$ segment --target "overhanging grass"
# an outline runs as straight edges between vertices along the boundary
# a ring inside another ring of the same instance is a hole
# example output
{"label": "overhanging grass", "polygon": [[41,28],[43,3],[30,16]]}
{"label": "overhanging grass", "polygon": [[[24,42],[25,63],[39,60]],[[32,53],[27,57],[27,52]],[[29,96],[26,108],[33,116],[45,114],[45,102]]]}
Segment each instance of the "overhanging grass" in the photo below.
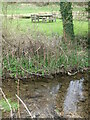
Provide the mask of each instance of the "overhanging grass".
{"label": "overhanging grass", "polygon": [[[17,57],[15,54],[13,58],[11,54],[12,51],[8,51],[10,55],[9,54],[8,59],[4,54],[3,57],[3,67],[5,67],[12,77],[16,77],[16,73],[18,73],[18,77],[19,76],[25,77],[27,75],[26,72],[21,69],[21,66],[30,73],[38,73],[43,74],[41,75],[54,73],[59,70],[60,70],[62,65],[64,65],[65,70],[76,68],[77,70],[81,69],[85,67],[88,67],[88,54],[87,49],[85,49],[81,46],[83,45],[77,45],[79,46],[73,45],[73,48],[72,45],[67,46],[69,45],[66,42],[66,44],[62,42],[60,45],[58,43],[57,48],[55,48],[55,52],[53,57],[53,54],[49,54],[45,55],[49,57],[45,57],[45,60],[44,57],[40,57],[41,55],[39,57],[41,59],[38,59],[38,56],[40,54],[32,56],[29,61],[29,56],[31,55],[27,56],[28,57],[21,55],[18,59],[18,55]],[[64,51],[62,55],[62,51],[58,51],[59,46],[61,46],[61,47],[63,50]],[[52,53],[52,49],[50,52]],[[58,54],[58,58],[57,56]],[[47,48],[46,49],[47,51]]]}

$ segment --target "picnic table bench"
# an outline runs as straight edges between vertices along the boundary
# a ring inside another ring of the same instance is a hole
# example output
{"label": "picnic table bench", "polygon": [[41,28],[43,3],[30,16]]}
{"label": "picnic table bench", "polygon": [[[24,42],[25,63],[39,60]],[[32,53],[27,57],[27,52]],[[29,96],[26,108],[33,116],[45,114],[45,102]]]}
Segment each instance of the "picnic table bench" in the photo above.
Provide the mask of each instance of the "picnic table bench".
{"label": "picnic table bench", "polygon": [[40,20],[43,22],[51,22],[55,21],[56,23],[56,19],[55,14],[32,14],[31,17],[31,21],[34,22],[40,22]]}

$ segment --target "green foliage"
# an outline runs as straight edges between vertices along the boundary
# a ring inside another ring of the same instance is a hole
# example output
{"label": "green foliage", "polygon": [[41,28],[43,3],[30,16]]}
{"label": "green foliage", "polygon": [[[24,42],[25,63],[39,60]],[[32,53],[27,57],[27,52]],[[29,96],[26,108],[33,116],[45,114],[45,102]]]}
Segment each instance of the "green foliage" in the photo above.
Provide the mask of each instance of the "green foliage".
{"label": "green foliage", "polygon": [[[10,108],[7,103],[4,99],[1,99],[0,102],[1,107],[2,105],[3,111],[8,111],[9,113],[10,109]],[[12,108],[13,109],[17,110],[18,108],[18,104],[16,102],[12,102],[9,98],[8,100]]]}
{"label": "green foliage", "polygon": [[[39,73],[43,75],[42,76],[46,74],[50,74],[48,73],[54,71],[54,72],[63,65],[64,65],[65,70],[67,70],[70,65],[71,68],[76,67],[77,67],[77,69],[81,68],[88,67],[88,58],[87,49],[84,50],[82,47],[83,46],[78,45],[78,46],[75,45],[72,49],[67,46],[67,44],[62,42],[62,44],[60,45],[62,48],[64,50],[59,53],[61,55],[58,55],[57,60],[54,54],[53,58],[50,54],[48,57],[48,58],[47,60],[47,55],[45,60],[44,61],[44,57],[43,57],[39,59],[41,60],[37,59],[37,54],[35,57],[35,54],[31,60],[30,58],[30,62],[28,58],[29,57],[25,57],[21,56],[18,61],[17,57],[11,57],[9,54],[9,63],[8,65],[8,61],[7,57],[3,57],[3,64],[12,77],[16,77],[16,74],[23,77],[27,75],[25,71],[22,70],[20,66],[21,66],[27,71],[31,73],[37,73],[35,74]],[[48,61],[49,58],[50,61]]]}

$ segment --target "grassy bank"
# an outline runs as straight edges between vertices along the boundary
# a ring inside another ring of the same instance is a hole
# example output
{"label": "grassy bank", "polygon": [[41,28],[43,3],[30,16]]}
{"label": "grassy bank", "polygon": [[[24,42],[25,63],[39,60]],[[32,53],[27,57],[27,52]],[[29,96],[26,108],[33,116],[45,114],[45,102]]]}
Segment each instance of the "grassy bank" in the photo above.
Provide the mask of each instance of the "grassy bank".
{"label": "grassy bank", "polygon": [[[13,34],[13,37],[12,34],[6,37],[4,35],[3,40],[3,76],[7,75],[6,73],[10,74],[10,76],[14,77],[18,76],[19,77],[28,77],[32,75],[42,76],[54,74],[62,72],[75,71],[77,71],[86,67],[88,67],[88,52],[86,42],[82,42],[75,40],[75,42],[69,41],[65,41],[59,37],[57,36],[49,37],[40,33],[39,33],[35,35],[37,37],[33,38],[30,31],[30,33],[26,34],[21,34],[21,36],[19,32],[19,37],[17,34]],[[5,47],[6,46],[8,47]]]}

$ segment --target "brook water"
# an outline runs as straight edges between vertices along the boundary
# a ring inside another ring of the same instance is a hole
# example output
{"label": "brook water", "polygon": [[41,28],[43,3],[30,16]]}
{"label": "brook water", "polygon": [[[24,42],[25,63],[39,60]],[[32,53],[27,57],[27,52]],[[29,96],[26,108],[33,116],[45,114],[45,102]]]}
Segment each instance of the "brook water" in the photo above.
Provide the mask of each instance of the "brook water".
{"label": "brook water", "polygon": [[[87,73],[85,74],[79,74],[75,76],[70,77],[68,76],[62,76],[64,77],[58,76],[53,80],[47,79],[40,79],[26,80],[22,80],[18,82],[17,82],[14,80],[9,80],[11,79],[5,80],[4,79],[2,84],[3,84],[2,88],[6,96],[12,100],[10,101],[14,101],[16,102],[18,101],[19,106],[19,107],[18,111],[14,111],[15,117],[27,118],[29,116],[26,110],[21,102],[19,102],[17,98],[16,98],[15,94],[18,94],[19,96],[27,106],[31,113],[33,117],[42,118],[51,118],[56,117],[73,118],[88,118],[88,75]],[[5,111],[2,112],[2,117],[5,118],[9,117],[9,112]]]}

